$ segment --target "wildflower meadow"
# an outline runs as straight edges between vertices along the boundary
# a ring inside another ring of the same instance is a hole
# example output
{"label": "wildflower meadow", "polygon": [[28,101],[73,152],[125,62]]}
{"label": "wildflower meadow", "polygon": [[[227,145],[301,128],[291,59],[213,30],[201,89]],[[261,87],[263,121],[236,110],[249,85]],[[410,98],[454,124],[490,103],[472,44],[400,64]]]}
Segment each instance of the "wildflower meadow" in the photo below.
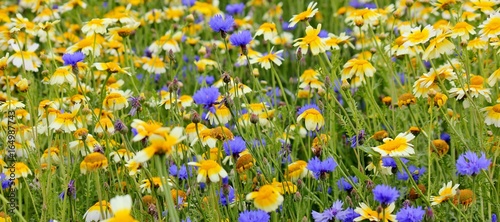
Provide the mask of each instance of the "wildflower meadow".
{"label": "wildflower meadow", "polygon": [[406,222],[431,221],[497,221],[500,208],[500,0],[118,0],[1,0],[0,5],[0,128],[1,164],[0,222],[87,222],[220,221],[261,222],[395,221]]}

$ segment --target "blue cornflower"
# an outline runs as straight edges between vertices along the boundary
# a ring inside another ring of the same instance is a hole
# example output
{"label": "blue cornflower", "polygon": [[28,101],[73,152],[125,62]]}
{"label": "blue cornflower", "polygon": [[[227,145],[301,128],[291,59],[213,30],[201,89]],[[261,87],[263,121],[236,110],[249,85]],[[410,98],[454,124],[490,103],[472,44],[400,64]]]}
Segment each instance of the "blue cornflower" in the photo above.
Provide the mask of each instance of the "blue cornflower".
{"label": "blue cornflower", "polygon": [[190,7],[194,5],[196,1],[197,0],[183,0],[181,1],[183,5]]}
{"label": "blue cornflower", "polygon": [[252,148],[265,147],[266,145],[266,143],[265,139],[261,139],[261,140],[254,139],[252,144]]}
{"label": "blue cornflower", "polygon": [[282,27],[283,31],[293,31],[296,27],[297,26],[293,26],[289,27],[289,25],[290,23],[285,21],[282,23]]}
{"label": "blue cornflower", "polygon": [[353,222],[355,218],[359,217],[360,215],[353,210],[355,209],[350,208],[346,208],[348,209],[342,211],[337,214],[337,219],[343,222]]}
{"label": "blue cornflower", "polygon": [[337,165],[333,158],[331,157],[327,158],[326,160],[322,161],[316,157],[315,157],[309,161],[306,168],[313,172],[314,177],[317,179],[321,178],[319,177],[324,177],[327,173],[331,172],[335,169]]}
{"label": "blue cornflower", "polygon": [[76,193],[75,180],[70,180],[70,181],[66,190],[62,192],[59,196],[60,199],[63,200],[64,200],[65,196],[68,195],[72,197],[74,199],[76,199]]}
{"label": "blue cornflower", "polygon": [[320,30],[319,34],[318,32],[318,37],[323,38],[327,38],[328,36],[328,31],[324,30]]}
{"label": "blue cornflower", "polygon": [[305,105],[298,110],[297,115],[298,116],[299,116],[305,111],[312,108],[315,109],[321,113],[321,111],[317,105],[313,104],[308,104],[306,105]]}
{"label": "blue cornflower", "polygon": [[396,201],[400,195],[397,189],[389,186],[387,185],[381,184],[383,185],[378,185],[373,189],[374,199],[380,203],[384,208],[390,204]]}
{"label": "blue cornflower", "polygon": [[351,148],[356,148],[358,146],[363,144],[365,137],[365,131],[362,129],[357,135],[353,136],[349,139],[348,140],[350,143]]}
{"label": "blue cornflower", "polygon": [[130,111],[129,110],[129,115],[131,116],[135,116],[137,112],[137,111],[141,110],[142,105],[141,104],[142,97],[140,96],[134,97],[132,96],[128,98],[129,103],[130,101],[130,106],[132,107]]}
{"label": "blue cornflower", "polygon": [[80,62],[84,60],[85,56],[82,52],[78,51],[72,54],[68,53],[67,53],[62,56],[63,62],[64,60],[64,65],[70,65],[74,67],[76,67],[78,62]]}
{"label": "blue cornflower", "polygon": [[382,156],[382,166],[387,167],[396,168],[397,166],[396,162],[392,157],[388,156],[384,156],[383,158]]}
{"label": "blue cornflower", "polygon": [[[426,169],[425,167],[419,168],[413,165],[409,165],[408,169],[412,175],[413,178],[417,183],[419,179],[426,171]],[[409,179],[408,175],[405,170],[404,170],[397,172],[397,179],[399,180],[403,180],[405,181]]]}
{"label": "blue cornflower", "polygon": [[244,48],[246,48],[246,45],[250,43],[251,42],[253,38],[250,31],[246,30],[235,33],[233,33],[229,38],[229,40],[233,46],[238,46]]}
{"label": "blue cornflower", "polygon": [[229,155],[237,156],[246,149],[246,144],[242,137],[238,136],[237,136],[232,139],[234,140],[227,140],[223,143],[223,147],[226,154],[226,155],[230,156]]}
{"label": "blue cornflower", "polygon": [[228,32],[232,30],[234,24],[234,20],[232,16],[227,16],[224,18],[221,14],[217,14],[210,19],[209,24],[210,28],[215,32],[223,33],[223,35]]}
{"label": "blue cornflower", "polygon": [[396,219],[400,222],[419,222],[423,220],[425,213],[425,211],[420,206],[416,208],[412,207],[410,207],[402,208],[396,215]]}
{"label": "blue cornflower", "polygon": [[197,77],[198,84],[202,84],[204,83],[208,85],[212,85],[212,84],[214,81],[215,80],[213,76],[207,76],[201,75]]}
{"label": "blue cornflower", "polygon": [[242,13],[244,11],[245,5],[244,3],[237,3],[235,4],[228,4],[225,9],[228,14],[233,15]]}
{"label": "blue cornflower", "polygon": [[451,137],[448,133],[447,133],[444,132],[440,134],[440,139],[445,141],[448,145],[450,145]]}
{"label": "blue cornflower", "polygon": [[[177,165],[173,164],[169,167],[169,174],[173,176],[175,176],[180,179],[184,180],[188,178],[188,170],[185,165],[181,165],[179,168]],[[191,167],[189,170],[189,175],[191,172]]]}
{"label": "blue cornflower", "polygon": [[235,192],[234,188],[228,185],[220,189],[219,196],[219,203],[224,206],[226,206],[234,202],[235,200]]}
{"label": "blue cornflower", "polygon": [[497,215],[493,213],[491,217],[491,221],[493,222],[497,222]]}
{"label": "blue cornflower", "polygon": [[[353,187],[344,177],[342,177],[337,181],[337,185],[340,190],[343,190],[348,192],[352,191]],[[354,176],[353,176],[349,178],[356,184],[358,183],[358,178]]]}
{"label": "blue cornflower", "polygon": [[239,214],[238,222],[268,222],[270,219],[270,217],[265,211],[261,210],[256,210],[254,211],[245,211]]}
{"label": "blue cornflower", "polygon": [[343,202],[339,200],[336,200],[338,201],[334,202],[331,208],[327,209],[322,213],[316,212],[317,211],[312,211],[312,215],[315,222],[324,222],[333,221],[335,217],[342,209]]}
{"label": "blue cornflower", "polygon": [[481,157],[480,157],[475,153],[471,151],[468,151],[463,154],[460,155],[456,163],[456,166],[458,174],[463,175],[474,175],[478,174],[481,170],[487,170],[490,164],[491,164],[491,160],[486,158],[485,153],[481,151]]}
{"label": "blue cornflower", "polygon": [[[196,104],[204,105],[205,110],[206,109],[211,109],[218,99],[220,94],[218,89],[214,87],[204,87],[206,88],[202,88],[196,92],[193,96],[193,99]],[[215,110],[210,110],[214,112],[215,114]]]}

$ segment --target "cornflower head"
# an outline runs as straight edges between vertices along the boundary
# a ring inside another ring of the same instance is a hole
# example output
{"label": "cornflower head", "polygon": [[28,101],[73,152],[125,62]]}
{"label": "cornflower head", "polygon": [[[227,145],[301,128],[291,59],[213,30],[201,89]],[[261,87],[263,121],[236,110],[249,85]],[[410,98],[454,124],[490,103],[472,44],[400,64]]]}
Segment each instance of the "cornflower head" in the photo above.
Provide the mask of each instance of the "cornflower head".
{"label": "cornflower head", "polygon": [[325,210],[321,213],[314,211],[312,211],[312,216],[315,222],[323,222],[334,221],[337,215],[342,209],[343,202],[339,200],[338,200],[333,203],[332,207]]}
{"label": "cornflower head", "polygon": [[169,174],[180,179],[184,180],[188,179],[189,175],[191,175],[192,171],[192,169],[190,166],[189,171],[189,173],[187,168],[185,165],[181,165],[180,167],[174,164],[172,164],[169,168]]}
{"label": "cornflower head", "polygon": [[386,185],[381,184],[383,185],[378,185],[373,189],[374,199],[379,202],[382,206],[384,208],[386,208],[389,204],[393,203],[397,200],[400,195],[397,189]]}
{"label": "cornflower head", "polygon": [[355,218],[359,217],[360,215],[353,209],[349,207],[345,210],[338,212],[337,217],[337,219],[343,222],[353,222]]}
{"label": "cornflower head", "polygon": [[[413,165],[409,165],[408,169],[415,182],[418,182],[419,178],[426,172],[426,168],[424,167],[419,168]],[[402,170],[398,172],[396,176],[398,180],[405,180],[405,181],[409,179],[409,177],[405,170]]]}
{"label": "cornflower head", "polygon": [[246,30],[235,33],[233,33],[229,38],[230,43],[234,46],[239,46],[242,50],[244,55],[247,55],[248,53],[247,46],[252,40],[253,39],[250,31]]}
{"label": "cornflower head", "polygon": [[224,141],[223,146],[226,155],[232,155],[236,157],[238,157],[240,153],[244,152],[246,149],[246,144],[242,137],[238,136],[237,136],[232,139],[233,140],[228,140]]}
{"label": "cornflower head", "polygon": [[249,210],[242,212],[239,214],[238,221],[241,222],[266,222],[270,221],[270,217],[268,213],[265,211],[261,210],[247,211]]}
{"label": "cornflower head", "polygon": [[307,167],[313,174],[316,179],[324,179],[327,175],[329,173],[334,171],[337,166],[337,164],[332,157],[327,158],[326,160],[322,161],[317,157],[314,157],[308,162]]}
{"label": "cornflower head", "polygon": [[221,14],[217,14],[210,19],[209,24],[210,28],[215,32],[216,32],[220,33],[222,38],[224,39],[225,38],[227,33],[232,30],[234,23],[235,25],[234,20],[232,16],[227,16],[223,17]]}
{"label": "cornflower head", "polygon": [[219,203],[224,206],[226,206],[232,204],[236,199],[235,191],[234,188],[228,185],[223,185],[219,192]]}
{"label": "cornflower head", "polygon": [[203,105],[204,109],[208,110],[213,113],[215,113],[215,108],[212,106],[217,103],[217,101],[219,98],[220,94],[218,88],[212,87],[207,87],[199,89],[193,96],[193,101],[197,104]]}
{"label": "cornflower head", "polygon": [[408,206],[401,209],[396,215],[396,217],[397,221],[402,222],[419,222],[423,220],[424,219],[425,211],[426,210],[423,210],[421,206],[415,207]]}
{"label": "cornflower head", "polygon": [[81,62],[85,59],[85,55],[82,52],[78,51],[74,53],[67,53],[63,54],[62,58],[64,63],[64,65],[70,65],[73,67],[77,67],[77,63],[80,62]]}
{"label": "cornflower head", "polygon": [[233,4],[230,4],[226,5],[226,12],[231,15],[233,15],[240,14],[244,12],[245,4],[243,3],[237,3]]}
{"label": "cornflower head", "polygon": [[479,174],[481,170],[487,170],[491,163],[491,160],[486,158],[485,153],[481,151],[481,157],[480,157],[475,153],[471,151],[467,151],[459,156],[458,160],[456,162],[457,173],[461,175],[475,175]]}
{"label": "cornflower head", "polygon": [[[337,185],[340,190],[345,190],[343,191],[351,192],[353,188],[353,185],[348,182],[344,177],[342,177],[337,181]],[[359,180],[358,179],[357,177],[353,176],[351,176],[350,179],[351,179],[353,183],[357,184]]]}

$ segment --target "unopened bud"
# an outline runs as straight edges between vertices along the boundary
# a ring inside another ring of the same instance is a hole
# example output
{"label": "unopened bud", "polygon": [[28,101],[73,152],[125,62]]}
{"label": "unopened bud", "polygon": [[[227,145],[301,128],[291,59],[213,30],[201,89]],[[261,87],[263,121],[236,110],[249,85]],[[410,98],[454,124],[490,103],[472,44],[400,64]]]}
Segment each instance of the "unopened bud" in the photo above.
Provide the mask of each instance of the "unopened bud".
{"label": "unopened bud", "polygon": [[191,121],[196,124],[200,123],[201,121],[201,116],[195,111],[194,111],[191,116]]}
{"label": "unopened bud", "polygon": [[250,122],[253,124],[257,124],[259,122],[259,118],[258,115],[252,113],[250,116]]}
{"label": "unopened bud", "polygon": [[196,20],[195,19],[193,14],[190,14],[186,16],[185,19],[188,23],[192,23]]}

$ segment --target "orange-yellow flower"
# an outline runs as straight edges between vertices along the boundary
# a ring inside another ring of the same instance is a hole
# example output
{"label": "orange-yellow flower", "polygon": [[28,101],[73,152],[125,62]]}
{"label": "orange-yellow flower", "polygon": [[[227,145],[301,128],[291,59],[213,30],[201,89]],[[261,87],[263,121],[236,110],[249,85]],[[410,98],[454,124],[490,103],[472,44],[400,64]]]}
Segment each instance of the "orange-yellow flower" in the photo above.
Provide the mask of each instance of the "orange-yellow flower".
{"label": "orange-yellow flower", "polygon": [[307,7],[306,11],[305,11],[293,16],[289,21],[290,23],[288,27],[294,27],[298,22],[307,20],[308,19],[313,17],[318,11],[318,10],[319,9],[315,8],[317,4],[316,2],[310,2]]}
{"label": "orange-yellow flower", "polygon": [[317,28],[315,30],[312,26],[308,26],[306,29],[306,34],[303,38],[299,38],[293,41],[295,42],[294,46],[300,48],[302,52],[302,54],[307,54],[309,47],[313,55],[318,55],[318,54],[326,51],[326,45],[318,35],[320,33],[321,29],[321,24],[318,24]]}
{"label": "orange-yellow flower", "polygon": [[272,185],[264,185],[257,191],[247,194],[246,199],[249,200],[253,200],[256,208],[263,210],[267,212],[271,212],[277,209],[282,203],[284,199],[282,195],[280,194],[279,189]]}
{"label": "orange-yellow flower", "polygon": [[379,153],[383,156],[404,157],[406,157],[410,155],[415,153],[414,148],[413,150],[413,145],[408,143],[416,137],[411,133],[407,132],[403,133],[399,133],[395,139],[387,138],[383,139],[384,144],[380,145],[376,147],[372,147],[373,150]]}
{"label": "orange-yellow flower", "polygon": [[228,175],[226,171],[216,162],[214,160],[208,159],[210,160],[202,160],[199,162],[191,162],[187,164],[190,165],[199,167],[198,171],[197,180],[199,182],[207,183],[207,178],[208,177],[210,182],[219,182],[221,177],[222,178],[226,178]]}

